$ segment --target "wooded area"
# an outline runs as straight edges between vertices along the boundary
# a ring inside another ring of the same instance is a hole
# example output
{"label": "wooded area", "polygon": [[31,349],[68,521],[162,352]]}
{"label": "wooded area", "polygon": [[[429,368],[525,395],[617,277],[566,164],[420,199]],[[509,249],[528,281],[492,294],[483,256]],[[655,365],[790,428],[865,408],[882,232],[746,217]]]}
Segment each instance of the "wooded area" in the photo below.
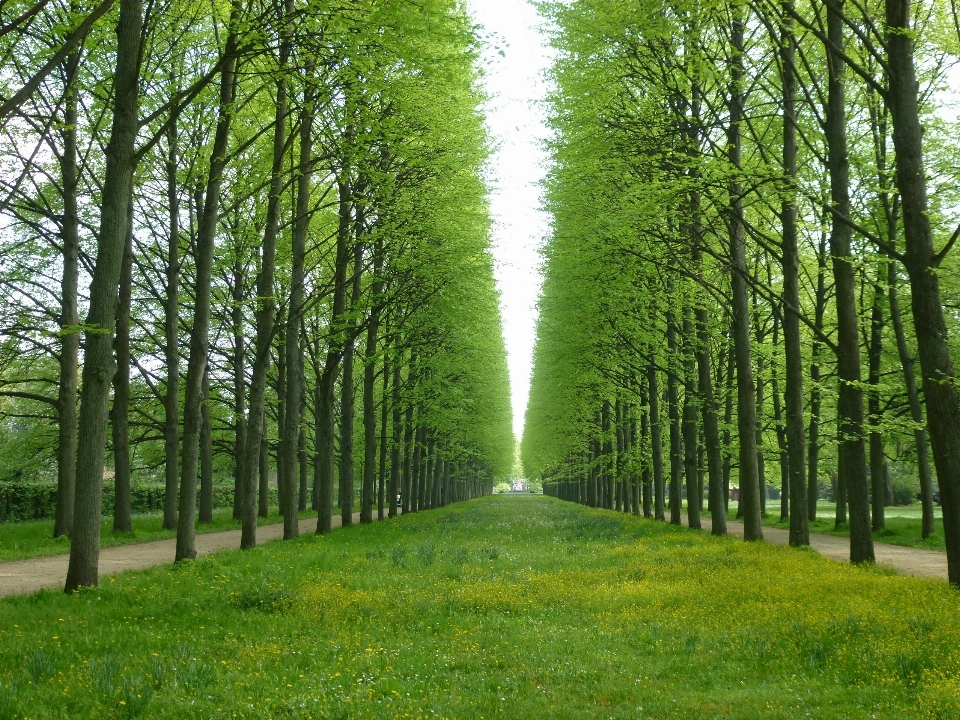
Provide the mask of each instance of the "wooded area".
{"label": "wooded area", "polygon": [[210,521],[216,479],[232,483],[233,513],[242,520],[244,548],[255,547],[258,514],[266,515],[274,467],[286,538],[296,537],[298,512],[318,508],[318,533],[329,532],[335,503],[349,526],[358,501],[362,521],[440,505],[488,493],[513,465],[508,378],[489,244],[490,221],[483,176],[489,145],[479,108],[478,39],[463,6],[450,0],[338,0],[300,5],[288,0],[238,0],[210,5],[189,0],[14,1],[3,4],[0,140],[3,160],[0,211],[0,483],[56,482],[56,533],[72,539],[66,590],[96,584],[104,469],[113,467],[115,530],[131,529],[131,486],[154,478],[163,483],[164,527],[177,530],[177,561],[194,558],[195,520]]}
{"label": "wooded area", "polygon": [[748,540],[762,539],[761,515],[778,495],[780,517],[789,518],[792,545],[805,545],[818,496],[836,500],[836,524],[849,523],[851,562],[873,560],[872,529],[883,528],[885,505],[922,500],[924,538],[934,531],[934,503],[941,502],[951,584],[960,585],[960,408],[952,359],[958,352],[960,281],[953,247],[958,238],[958,193],[956,61],[960,53],[960,23],[954,2],[807,0],[655,3],[579,0],[541,5],[553,29],[552,168],[545,193],[553,229],[544,250],[545,280],[522,455],[527,477],[544,477],[545,490],[568,500],[679,522],[685,496],[690,527],[700,527],[704,501],[716,534],[725,534],[727,504],[734,493]]}

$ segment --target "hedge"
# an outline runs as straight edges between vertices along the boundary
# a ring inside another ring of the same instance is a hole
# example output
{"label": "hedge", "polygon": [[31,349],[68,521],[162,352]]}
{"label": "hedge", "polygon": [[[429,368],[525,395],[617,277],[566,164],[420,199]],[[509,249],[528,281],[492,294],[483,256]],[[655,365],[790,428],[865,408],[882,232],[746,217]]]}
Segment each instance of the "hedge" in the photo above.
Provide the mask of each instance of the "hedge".
{"label": "hedge", "polygon": [[[0,522],[47,519],[54,519],[57,497],[57,486],[55,482],[17,479],[0,481]],[[140,514],[161,511],[163,507],[165,489],[163,483],[137,483],[131,489],[132,514]],[[214,484],[213,489],[213,503],[215,508],[233,506],[233,483],[228,484]],[[114,508],[114,485],[110,482],[104,482],[102,512],[104,516],[112,516]],[[271,504],[276,504],[276,487],[270,487]]]}

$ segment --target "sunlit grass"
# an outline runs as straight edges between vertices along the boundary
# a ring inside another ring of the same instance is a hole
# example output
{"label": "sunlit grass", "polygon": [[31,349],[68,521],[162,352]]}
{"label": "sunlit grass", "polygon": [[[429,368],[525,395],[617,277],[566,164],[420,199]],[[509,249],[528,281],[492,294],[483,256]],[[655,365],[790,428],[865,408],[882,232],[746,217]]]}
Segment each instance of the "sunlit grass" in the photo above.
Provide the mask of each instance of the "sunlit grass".
{"label": "sunlit grass", "polygon": [[606,511],[591,510],[543,497],[500,497],[286,543],[276,542],[248,552],[224,552],[190,563],[113,576],[100,588],[69,597],[53,591],[0,601],[0,717],[44,718],[159,717],[178,718],[664,718],[954,718],[960,716],[960,619],[957,594],[943,582],[896,576],[881,569],[849,567],[802,550],[741,542]]}

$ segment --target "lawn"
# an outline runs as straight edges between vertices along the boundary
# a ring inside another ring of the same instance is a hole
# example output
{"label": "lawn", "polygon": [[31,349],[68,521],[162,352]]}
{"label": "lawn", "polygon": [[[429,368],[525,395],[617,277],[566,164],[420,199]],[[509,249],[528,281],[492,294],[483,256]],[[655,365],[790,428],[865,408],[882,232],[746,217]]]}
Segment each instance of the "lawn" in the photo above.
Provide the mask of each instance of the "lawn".
{"label": "lawn", "polygon": [[222,552],[190,563],[112,576],[100,587],[68,597],[54,590],[0,601],[0,717],[58,718],[149,717],[182,718],[584,718],[960,718],[960,610],[957,593],[942,582],[897,576],[881,569],[851,567],[824,559],[812,551],[753,544],[536,496],[490,498],[290,542],[271,542],[255,550]]}
{"label": "lawn", "polygon": [[[70,540],[65,537],[53,538],[54,523],[53,519],[32,521],[0,523],[0,562],[70,553]],[[162,529],[162,513],[152,513],[133,516],[132,524],[134,529],[131,533],[114,532],[112,518],[104,518],[101,525],[101,547],[111,547],[176,537],[176,531]],[[198,534],[239,529],[242,524],[232,518],[232,508],[217,508],[213,514],[213,523],[196,525]],[[267,518],[258,518],[259,526],[283,522],[276,507],[272,507]],[[300,513],[300,518],[316,517],[316,511]]]}

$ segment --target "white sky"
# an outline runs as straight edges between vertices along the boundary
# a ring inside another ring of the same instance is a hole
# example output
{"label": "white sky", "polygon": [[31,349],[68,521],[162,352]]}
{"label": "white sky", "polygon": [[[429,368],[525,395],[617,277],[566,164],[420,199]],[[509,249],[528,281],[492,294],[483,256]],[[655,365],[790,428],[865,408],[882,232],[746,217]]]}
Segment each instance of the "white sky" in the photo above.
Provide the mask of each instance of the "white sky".
{"label": "white sky", "polygon": [[488,181],[494,224],[493,248],[497,283],[501,293],[501,309],[511,382],[514,433],[520,439],[529,391],[533,347],[535,339],[536,305],[541,281],[537,250],[547,231],[547,216],[540,211],[540,189],[538,184],[545,172],[546,158],[540,144],[547,134],[542,107],[537,104],[545,95],[543,72],[550,65],[550,51],[543,36],[538,33],[539,18],[533,6],[525,0],[468,0],[468,6],[477,23],[484,27],[487,37],[485,57],[486,83],[491,99],[486,108],[488,126],[499,148],[492,159]]}

